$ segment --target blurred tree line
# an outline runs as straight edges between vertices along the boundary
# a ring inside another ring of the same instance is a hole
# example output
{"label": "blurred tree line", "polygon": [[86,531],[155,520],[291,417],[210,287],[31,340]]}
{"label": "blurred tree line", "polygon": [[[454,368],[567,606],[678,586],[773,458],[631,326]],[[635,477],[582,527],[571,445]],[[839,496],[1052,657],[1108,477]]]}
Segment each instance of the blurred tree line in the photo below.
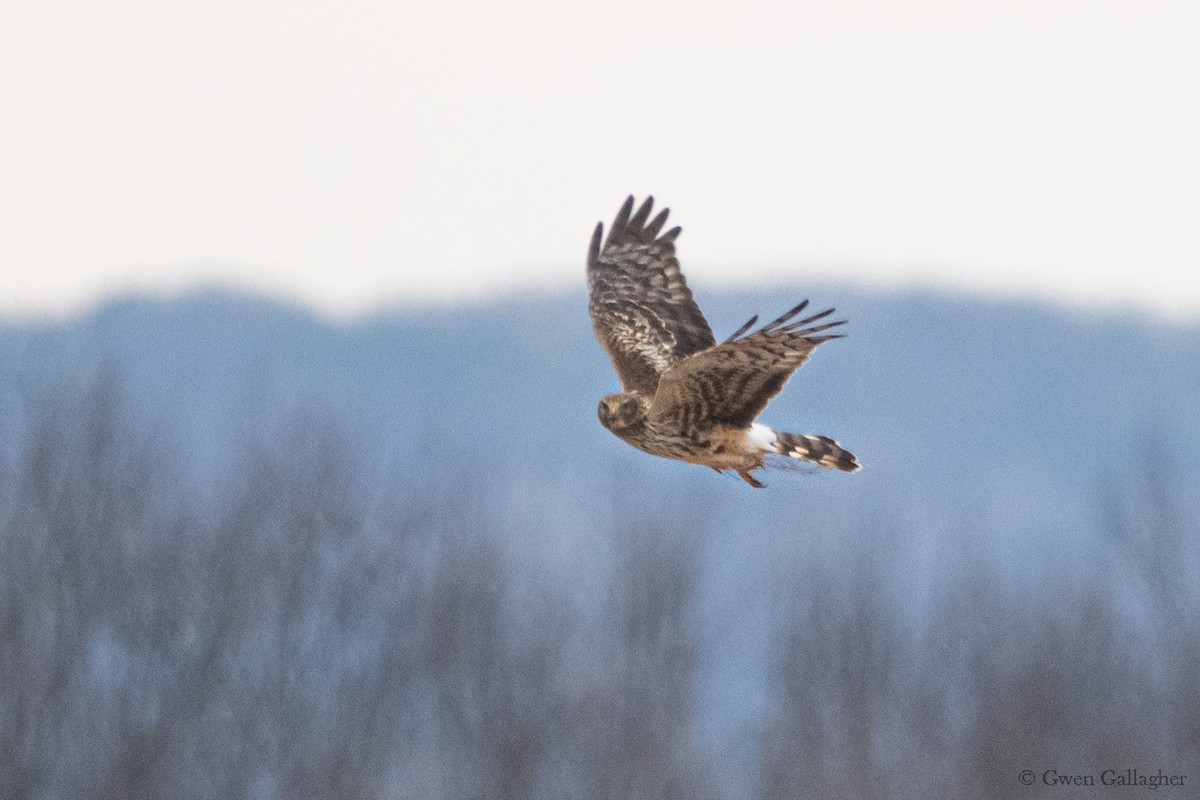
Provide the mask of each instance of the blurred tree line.
{"label": "blurred tree line", "polygon": [[[602,540],[563,570],[549,569],[518,546],[528,524],[504,512],[504,471],[433,461],[443,457],[417,447],[409,455],[412,480],[386,481],[362,461],[339,419],[301,412],[245,447],[222,485],[194,485],[168,430],[126,411],[120,378],[110,376],[37,395],[0,469],[0,798],[31,798],[822,798],[1039,797],[1053,790],[1018,784],[1021,769],[1080,773],[1129,768],[1200,774],[1200,631],[1196,619],[1197,522],[1181,511],[1163,444],[1134,479],[1117,477],[1098,490],[1095,545],[1068,581],[1045,568],[1033,594],[1013,591],[1010,572],[988,552],[986,532],[964,530],[960,541],[940,544],[919,606],[900,608],[894,590],[913,578],[897,568],[889,549],[912,541],[900,530],[859,531],[868,548],[840,544],[826,559],[783,554],[757,584],[724,604],[702,604],[722,527],[703,498],[630,497],[613,508]],[[721,696],[729,631],[740,631],[762,645],[750,691]],[[800,520],[763,536],[807,536]]]}

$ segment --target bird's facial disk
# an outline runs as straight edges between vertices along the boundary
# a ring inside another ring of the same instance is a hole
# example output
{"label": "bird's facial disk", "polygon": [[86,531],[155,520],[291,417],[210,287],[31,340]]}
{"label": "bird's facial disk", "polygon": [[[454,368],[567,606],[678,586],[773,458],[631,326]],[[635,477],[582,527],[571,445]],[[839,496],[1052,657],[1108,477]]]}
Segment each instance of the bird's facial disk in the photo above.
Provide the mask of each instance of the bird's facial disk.
{"label": "bird's facial disk", "polygon": [[601,423],[605,428],[616,431],[626,429],[641,422],[644,416],[642,405],[638,398],[623,394],[614,394],[602,398],[598,407],[598,416]]}

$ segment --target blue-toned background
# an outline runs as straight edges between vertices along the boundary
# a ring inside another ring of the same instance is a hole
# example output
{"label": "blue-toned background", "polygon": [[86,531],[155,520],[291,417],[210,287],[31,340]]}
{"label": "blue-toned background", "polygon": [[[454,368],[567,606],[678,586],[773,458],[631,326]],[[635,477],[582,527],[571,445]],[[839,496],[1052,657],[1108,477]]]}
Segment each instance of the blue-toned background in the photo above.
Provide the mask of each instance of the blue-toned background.
{"label": "blue-toned background", "polygon": [[[720,339],[754,313],[773,315],[805,296],[848,317],[848,337],[822,346],[763,415],[778,428],[831,434],[855,451],[865,467],[859,474],[767,472],[765,491],[701,468],[654,459],[628,447],[598,426],[595,402],[618,384],[590,329],[583,295],[518,298],[461,308],[383,312],[335,326],[300,309],[223,293],[115,302],[63,323],[5,324],[0,344],[0,797],[626,798],[1051,797],[1042,771],[1098,775],[1105,768],[1186,773],[1200,765],[1200,711],[1195,690],[1200,513],[1200,329],[1192,325],[926,294],[867,294],[841,285],[754,294],[699,295]],[[1030,789],[1016,781],[1023,768],[1040,776]]]}

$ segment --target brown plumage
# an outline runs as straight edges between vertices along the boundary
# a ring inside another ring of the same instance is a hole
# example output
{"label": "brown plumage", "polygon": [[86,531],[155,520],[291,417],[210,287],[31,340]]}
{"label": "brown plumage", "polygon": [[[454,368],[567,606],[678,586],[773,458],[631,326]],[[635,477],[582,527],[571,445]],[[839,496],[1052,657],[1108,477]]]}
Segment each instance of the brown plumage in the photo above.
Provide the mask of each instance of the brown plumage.
{"label": "brown plumage", "polygon": [[626,442],[653,455],[709,466],[718,471],[733,469],[751,486],[763,487],[750,473],[764,465],[768,454],[790,456],[851,473],[860,467],[853,455],[828,436],[776,433],[754,420],[818,344],[841,336],[825,332],[845,321],[824,322],[833,309],[802,317],[807,300],[753,332],[756,316],[719,345],[688,288],[675,255],[675,241],[682,229],[675,227],[660,235],[669,213],[666,208],[650,219],[654,199],[648,198],[634,214],[632,195],[622,206],[605,241],[602,223],[595,228],[588,255],[589,309],[596,335],[611,359],[625,391],[602,398],[597,412],[602,425]]}

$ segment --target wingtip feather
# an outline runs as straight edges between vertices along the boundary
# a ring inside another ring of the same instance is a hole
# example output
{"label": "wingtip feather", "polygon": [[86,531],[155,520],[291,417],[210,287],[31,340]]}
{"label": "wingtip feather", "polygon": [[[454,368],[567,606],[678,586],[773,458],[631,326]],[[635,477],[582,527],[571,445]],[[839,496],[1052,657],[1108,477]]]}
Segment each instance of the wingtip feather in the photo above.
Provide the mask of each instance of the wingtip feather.
{"label": "wingtip feather", "polygon": [[612,226],[612,234],[615,235],[624,230],[628,223],[633,210],[635,199],[633,195],[629,195],[619,210]]}
{"label": "wingtip feather", "polygon": [[645,232],[648,238],[652,240],[656,238],[659,232],[667,219],[669,212],[669,208],[664,208],[645,226]]}
{"label": "wingtip feather", "polygon": [[785,326],[787,322],[798,314],[808,306],[810,300],[806,299],[763,327],[763,331],[771,332]]}
{"label": "wingtip feather", "polygon": [[733,333],[733,334],[724,341],[727,343],[733,341],[744,334],[756,324],[758,320],[758,315],[754,315],[754,316]]}
{"label": "wingtip feather", "polygon": [[588,256],[588,263],[589,267],[594,264],[598,257],[600,252],[604,226],[602,222],[596,225],[589,247]]}
{"label": "wingtip feather", "polygon": [[628,227],[632,229],[631,233],[640,234],[643,232],[653,206],[653,196],[648,196],[629,222]]}

